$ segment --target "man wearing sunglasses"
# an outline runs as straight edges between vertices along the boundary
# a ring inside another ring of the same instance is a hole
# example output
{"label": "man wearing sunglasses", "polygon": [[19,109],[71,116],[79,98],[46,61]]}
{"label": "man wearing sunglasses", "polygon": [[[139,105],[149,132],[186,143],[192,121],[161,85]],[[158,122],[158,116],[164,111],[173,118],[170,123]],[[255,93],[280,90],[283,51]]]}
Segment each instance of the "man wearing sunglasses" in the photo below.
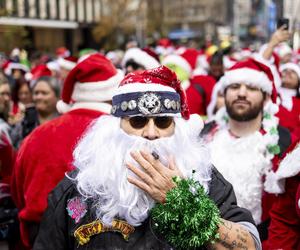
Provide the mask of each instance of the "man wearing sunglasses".
{"label": "man wearing sunglasses", "polygon": [[155,69],[128,74],[122,81],[112,101],[112,115],[103,116],[95,121],[78,144],[74,152],[74,165],[78,170],[69,174],[56,188],[49,197],[47,210],[45,214],[33,249],[164,249],[176,249],[160,237],[153,229],[150,211],[156,203],[166,203],[166,194],[176,186],[173,177],[192,178],[201,184],[218,208],[222,217],[218,230],[220,237],[216,242],[205,244],[207,249],[261,249],[257,231],[250,213],[246,210],[237,206],[232,187],[213,167],[210,163],[208,150],[198,137],[203,125],[199,116],[189,116],[185,95],[174,72],[163,66]]}

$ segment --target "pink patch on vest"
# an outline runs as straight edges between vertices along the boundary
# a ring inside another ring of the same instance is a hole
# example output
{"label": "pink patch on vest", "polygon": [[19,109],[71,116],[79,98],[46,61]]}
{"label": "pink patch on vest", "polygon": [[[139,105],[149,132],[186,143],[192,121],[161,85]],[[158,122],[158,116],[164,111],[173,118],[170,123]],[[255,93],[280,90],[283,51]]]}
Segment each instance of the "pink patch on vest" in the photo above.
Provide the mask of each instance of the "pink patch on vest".
{"label": "pink patch on vest", "polygon": [[87,206],[83,199],[78,197],[71,198],[73,199],[68,200],[67,208],[66,208],[70,217],[75,220],[75,223],[77,223],[79,222],[81,218],[83,218],[87,211]]}

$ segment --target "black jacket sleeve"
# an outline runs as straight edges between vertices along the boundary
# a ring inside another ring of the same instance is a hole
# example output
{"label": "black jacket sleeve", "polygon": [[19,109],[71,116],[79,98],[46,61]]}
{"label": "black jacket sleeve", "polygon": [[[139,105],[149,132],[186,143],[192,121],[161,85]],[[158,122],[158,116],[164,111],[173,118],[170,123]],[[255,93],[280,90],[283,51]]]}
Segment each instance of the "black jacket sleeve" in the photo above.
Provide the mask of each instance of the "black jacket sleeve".
{"label": "black jacket sleeve", "polygon": [[68,198],[67,196],[71,194],[74,187],[72,181],[67,178],[60,182],[56,188],[49,194],[48,199],[48,207],[46,211],[43,216],[38,235],[33,246],[33,250],[60,250],[71,249],[67,246],[70,246],[70,238],[68,235],[68,218],[66,218],[66,202]]}

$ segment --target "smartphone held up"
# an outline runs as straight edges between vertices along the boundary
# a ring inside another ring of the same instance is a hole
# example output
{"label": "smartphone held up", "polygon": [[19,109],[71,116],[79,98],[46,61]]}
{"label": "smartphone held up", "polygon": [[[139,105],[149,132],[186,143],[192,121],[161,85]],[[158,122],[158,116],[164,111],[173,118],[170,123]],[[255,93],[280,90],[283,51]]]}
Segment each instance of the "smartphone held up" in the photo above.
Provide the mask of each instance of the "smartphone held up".
{"label": "smartphone held up", "polygon": [[287,18],[279,18],[277,21],[277,29],[281,28],[283,25],[285,30],[289,30],[289,19]]}

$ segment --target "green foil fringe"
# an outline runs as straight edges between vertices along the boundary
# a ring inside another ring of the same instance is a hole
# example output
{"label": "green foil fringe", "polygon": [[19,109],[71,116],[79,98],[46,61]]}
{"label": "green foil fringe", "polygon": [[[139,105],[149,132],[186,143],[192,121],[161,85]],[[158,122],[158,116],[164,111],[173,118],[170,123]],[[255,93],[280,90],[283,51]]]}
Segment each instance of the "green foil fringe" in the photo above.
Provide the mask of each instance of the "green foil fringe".
{"label": "green foil fringe", "polygon": [[165,204],[157,204],[151,211],[151,216],[154,223],[154,230],[164,237],[167,241],[170,244],[178,249],[195,249],[212,242],[219,237],[217,232],[220,221],[220,215],[219,210],[213,201],[209,198],[201,184],[200,184],[192,179],[183,179],[175,178],[173,179],[177,186],[168,192],[166,196],[166,200]]}

